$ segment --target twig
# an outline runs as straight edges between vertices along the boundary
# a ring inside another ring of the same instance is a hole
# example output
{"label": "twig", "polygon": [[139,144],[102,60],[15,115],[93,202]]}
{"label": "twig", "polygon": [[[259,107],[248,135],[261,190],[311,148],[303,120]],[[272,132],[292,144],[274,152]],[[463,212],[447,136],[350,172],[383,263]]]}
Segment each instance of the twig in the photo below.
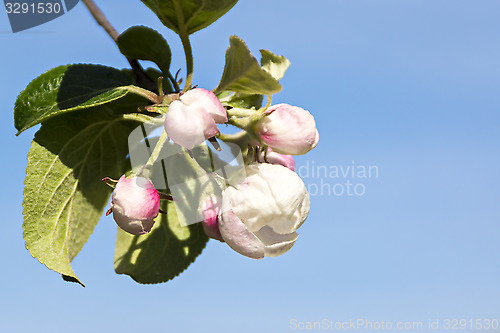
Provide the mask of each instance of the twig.
{"label": "twig", "polygon": [[[98,24],[102,26],[103,28],[116,44],[118,39],[119,34],[93,0],[82,0]],[[126,57],[132,69],[135,76],[137,82],[145,86],[147,90],[157,91],[157,87],[155,82],[146,74],[142,67],[137,60]]]}
{"label": "twig", "polygon": [[104,14],[100,9],[94,2],[93,0],[82,0],[82,1],[87,7],[90,12],[99,25],[101,25],[108,34],[113,40],[113,41],[117,42],[117,41],[119,34],[107,19]]}

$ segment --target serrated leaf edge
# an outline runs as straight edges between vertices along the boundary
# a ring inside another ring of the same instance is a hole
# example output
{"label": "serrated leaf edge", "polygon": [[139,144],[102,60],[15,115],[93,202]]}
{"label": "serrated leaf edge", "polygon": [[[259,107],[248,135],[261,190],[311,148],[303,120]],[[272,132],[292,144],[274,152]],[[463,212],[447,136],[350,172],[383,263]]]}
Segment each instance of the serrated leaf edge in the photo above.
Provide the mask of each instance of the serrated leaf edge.
{"label": "serrated leaf edge", "polygon": [[[33,121],[29,123],[16,133],[16,136],[20,135],[21,133],[30,128],[45,121],[61,114],[63,114],[76,111],[99,106],[110,103],[123,97],[133,90],[136,86],[130,85],[128,86],[117,87],[112,89],[107,90],[103,89],[101,93],[93,97],[94,98],[99,96],[106,92],[117,91],[123,90],[123,93],[119,95],[114,98],[101,102],[96,103],[91,106],[87,105],[74,107],[60,110],[52,113],[49,115],[38,118],[38,121]],[[86,102],[90,100],[89,98]]]}
{"label": "serrated leaf edge", "polygon": [[[75,278],[83,287],[84,285],[78,278],[74,272],[70,264],[71,272],[60,272],[49,266],[49,264],[36,257],[31,248],[28,248],[25,242],[25,248],[29,251],[31,256],[49,269],[60,274],[69,276]],[[25,226],[26,218],[26,213],[27,207],[25,207],[25,198],[27,190],[27,181],[28,177],[27,175],[24,181],[23,198],[22,207],[23,205],[23,222],[22,226],[23,230],[23,239],[26,232]],[[108,127],[114,124],[119,121],[123,120],[122,118],[118,118],[110,121],[104,121],[96,122],[89,126],[96,126],[103,123],[108,123],[100,132],[106,131]],[[44,176],[38,188],[42,187],[45,180],[55,162],[59,159],[59,154],[54,155],[54,159],[51,164]],[[74,195],[75,191],[79,184],[79,180],[76,180],[74,189],[71,196],[65,204],[64,202],[63,211],[66,206],[68,202],[74,199]],[[28,160],[28,164],[26,168],[26,174],[28,174],[28,167],[31,161],[29,152],[26,160]],[[65,143],[65,145],[61,148],[60,152],[65,149],[65,147],[72,141],[70,140]],[[33,140],[30,146],[30,150],[35,145],[35,140]],[[69,235],[69,229],[67,231],[66,240]],[[68,260],[71,262],[68,251]],[[87,153],[84,159],[87,159],[88,151]],[[44,211],[48,206],[43,207]],[[55,227],[56,227],[59,222],[58,220]],[[68,176],[66,175],[64,179]]]}
{"label": "serrated leaf edge", "polygon": [[[255,56],[252,55],[248,47],[244,41],[239,37],[235,35],[231,35],[233,36],[230,36],[230,42],[234,39],[235,39],[241,42],[245,47],[248,51],[250,55],[261,70],[261,74],[262,73],[270,79],[274,80],[280,87],[280,89],[271,93],[272,94],[279,93],[282,89],[282,87],[278,80],[277,80],[266,70],[262,68]],[[224,90],[232,91],[237,92],[228,88],[229,86],[238,80],[238,79],[233,80],[228,82],[230,83],[226,83],[221,89],[220,85],[216,87],[213,91],[214,93],[218,93]],[[243,72],[242,70],[242,75],[239,77],[243,76],[251,69],[252,65],[249,65]],[[226,53],[228,52],[231,46],[231,44],[227,49]],[[223,72],[223,76],[224,78],[224,74]],[[259,93],[254,93],[257,94]]]}

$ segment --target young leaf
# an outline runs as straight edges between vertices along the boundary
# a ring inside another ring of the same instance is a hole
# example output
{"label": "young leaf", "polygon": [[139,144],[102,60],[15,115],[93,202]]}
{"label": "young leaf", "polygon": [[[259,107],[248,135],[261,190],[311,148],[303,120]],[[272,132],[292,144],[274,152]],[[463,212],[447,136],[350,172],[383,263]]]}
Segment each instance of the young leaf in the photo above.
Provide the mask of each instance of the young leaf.
{"label": "young leaf", "polygon": [[183,272],[203,250],[208,240],[200,223],[185,226],[181,226],[172,201],[162,200],[161,207],[167,214],[160,213],[151,232],[145,235],[135,236],[118,229],[115,253],[115,271],[119,274],[126,274],[139,283],[149,284],[167,282]]}
{"label": "young leaf", "polygon": [[268,95],[276,93],[281,90],[281,85],[273,76],[261,67],[257,61],[251,54],[245,43],[238,36],[230,36],[230,45],[226,53],[226,58],[224,71],[218,87],[213,91],[217,93],[225,90],[229,90],[240,93],[251,94],[259,94]]}
{"label": "young leaf", "polygon": [[280,80],[284,75],[291,63],[286,57],[273,54],[271,51],[262,49],[260,52],[262,56],[261,60],[261,64],[262,68],[271,74],[276,80]]}
{"label": "young leaf", "polygon": [[77,64],[56,67],[46,72],[35,79],[18,96],[15,104],[14,115],[15,126],[19,134],[25,130],[54,116],[66,113],[90,108],[102,105],[121,99],[127,96],[130,98],[123,101],[124,105],[131,104],[140,105],[140,101],[144,104],[144,99],[139,100],[137,96],[128,96],[132,93],[142,95],[147,91],[131,85],[132,81],[128,74],[115,68],[98,65]]}
{"label": "young leaf", "polygon": [[222,16],[234,6],[238,0],[140,0],[155,13],[164,25],[178,34],[184,34],[189,35],[210,25]]}
{"label": "young leaf", "polygon": [[25,181],[23,208],[24,221],[23,225],[25,244],[31,255],[51,269],[62,274],[68,279],[77,279],[70,263],[82,248],[99,220],[108,201],[111,190],[101,179],[106,176],[118,179],[129,167],[126,157],[128,153],[127,138],[132,128],[136,127],[138,123],[122,120],[104,109],[98,110],[74,112],[60,116],[43,123],[40,129],[36,134],[28,154],[27,175]]}
{"label": "young leaf", "polygon": [[251,108],[259,109],[262,105],[263,99],[263,95],[255,94],[251,94],[233,93],[223,98],[219,97],[221,101],[224,105],[228,105],[234,108],[253,109]]}
{"label": "young leaf", "polygon": [[171,50],[166,40],[156,30],[143,26],[133,26],[119,35],[117,43],[121,53],[126,56],[133,59],[146,60],[154,62],[165,75],[169,72],[171,60]]}

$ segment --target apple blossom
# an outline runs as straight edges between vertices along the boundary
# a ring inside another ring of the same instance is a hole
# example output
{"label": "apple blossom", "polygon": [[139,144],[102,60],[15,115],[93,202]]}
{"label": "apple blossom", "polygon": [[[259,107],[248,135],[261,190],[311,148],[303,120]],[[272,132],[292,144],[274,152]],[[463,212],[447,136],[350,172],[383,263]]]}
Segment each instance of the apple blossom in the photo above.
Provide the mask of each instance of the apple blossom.
{"label": "apple blossom", "polygon": [[276,152],[284,154],[297,155],[305,154],[316,146],[319,139],[319,135],[314,118],[309,112],[299,107],[286,104],[278,104],[267,108],[266,113],[267,115],[254,126],[258,135],[264,143],[272,148]]}
{"label": "apple blossom", "polygon": [[275,152],[269,147],[267,149],[267,153],[265,152],[261,152],[261,153],[257,158],[258,162],[263,163],[277,164],[280,165],[284,166],[293,171],[295,171],[295,162],[293,156],[289,155],[286,155]]}
{"label": "apple blossom", "polygon": [[206,235],[211,238],[216,239],[220,241],[223,241],[218,225],[219,221],[220,201],[215,195],[212,195],[205,199],[205,200],[202,204],[202,213],[203,219],[202,224]]}
{"label": "apple blossom", "polygon": [[220,233],[227,244],[236,251],[251,258],[259,259],[265,256],[271,257],[283,254],[292,247],[298,236],[296,231],[306,219],[310,209],[310,200],[305,185],[296,173],[280,165],[256,163],[251,165],[246,168],[247,177],[234,187],[230,186],[223,191],[219,224]]}
{"label": "apple blossom", "polygon": [[226,110],[213,92],[202,88],[195,88],[181,95],[179,99],[174,101],[170,104],[165,118],[164,127],[167,134],[174,142],[188,149],[192,149],[196,145],[200,144],[205,140],[214,136],[219,132],[217,125],[228,121]]}
{"label": "apple blossom", "polygon": [[117,183],[112,195],[111,209],[114,219],[119,227],[125,231],[134,235],[141,235],[149,232],[154,224],[154,218],[159,214],[159,194],[151,182],[146,177],[135,176],[128,178],[123,175]]}

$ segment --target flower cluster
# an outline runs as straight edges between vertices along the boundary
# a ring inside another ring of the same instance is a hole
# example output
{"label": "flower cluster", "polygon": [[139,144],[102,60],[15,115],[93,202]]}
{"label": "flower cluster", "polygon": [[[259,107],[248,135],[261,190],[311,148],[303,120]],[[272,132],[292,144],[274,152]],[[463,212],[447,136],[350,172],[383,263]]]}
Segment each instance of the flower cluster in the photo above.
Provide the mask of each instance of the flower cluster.
{"label": "flower cluster", "polygon": [[[245,115],[237,115],[229,105],[224,105],[213,92],[200,88],[195,88],[172,97],[164,116],[164,132],[169,139],[189,151],[209,138],[213,142],[217,139],[238,144],[244,156],[245,163],[244,170],[246,175],[237,182],[225,182],[220,195],[210,194],[196,207],[200,207],[203,228],[208,237],[224,242],[237,252],[246,256],[257,259],[281,255],[290,249],[298,237],[297,230],[307,218],[310,206],[310,199],[304,184],[295,171],[295,164],[293,156],[305,154],[317,145],[319,137],[314,118],[309,112],[299,107],[283,104],[274,105],[260,109],[252,109]],[[150,231],[159,212],[159,204],[160,196],[149,179],[139,173],[129,178],[122,176],[116,185],[112,198],[111,211],[118,226],[131,234],[140,235]],[[242,129],[239,135],[220,135],[218,124],[230,124]]]}

